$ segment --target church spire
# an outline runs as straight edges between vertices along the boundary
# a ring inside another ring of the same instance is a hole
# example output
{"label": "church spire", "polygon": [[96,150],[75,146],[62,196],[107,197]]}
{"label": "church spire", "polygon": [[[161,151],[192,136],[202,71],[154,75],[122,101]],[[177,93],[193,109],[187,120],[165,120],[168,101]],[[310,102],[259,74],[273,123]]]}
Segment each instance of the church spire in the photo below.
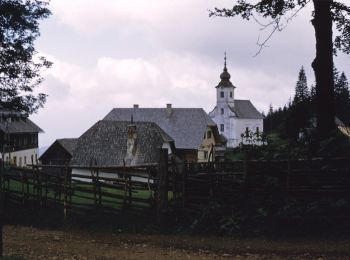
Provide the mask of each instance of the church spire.
{"label": "church spire", "polygon": [[220,76],[221,80],[218,85],[217,87],[234,87],[231,81],[230,80],[231,76],[228,72],[227,67],[227,60],[226,51],[224,54],[224,67],[223,71]]}
{"label": "church spire", "polygon": [[226,56],[226,52],[224,52],[224,70],[227,70],[226,65],[226,60],[227,60]]}

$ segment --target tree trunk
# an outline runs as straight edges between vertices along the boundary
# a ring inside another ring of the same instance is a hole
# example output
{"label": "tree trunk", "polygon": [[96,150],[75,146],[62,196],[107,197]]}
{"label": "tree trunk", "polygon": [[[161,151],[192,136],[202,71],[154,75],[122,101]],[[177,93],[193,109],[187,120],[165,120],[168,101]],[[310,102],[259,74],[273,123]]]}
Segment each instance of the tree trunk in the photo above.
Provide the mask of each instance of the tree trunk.
{"label": "tree trunk", "polygon": [[317,129],[319,138],[324,139],[330,137],[332,132],[335,128],[334,95],[333,63],[333,50],[332,27],[331,5],[334,0],[313,0],[315,13],[312,22],[315,29],[316,43],[316,57],[312,64],[314,70],[316,81],[316,109]]}

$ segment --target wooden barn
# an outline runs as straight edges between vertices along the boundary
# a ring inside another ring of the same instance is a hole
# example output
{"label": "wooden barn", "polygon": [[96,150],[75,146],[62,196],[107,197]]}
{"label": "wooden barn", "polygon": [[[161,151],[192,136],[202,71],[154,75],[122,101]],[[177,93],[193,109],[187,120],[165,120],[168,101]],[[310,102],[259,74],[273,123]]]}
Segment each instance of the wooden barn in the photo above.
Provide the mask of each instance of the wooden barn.
{"label": "wooden barn", "polygon": [[62,165],[69,164],[72,157],[77,144],[78,138],[67,138],[63,139],[58,139],[40,156],[39,161],[44,165]]}
{"label": "wooden barn", "polygon": [[88,166],[94,165],[101,166],[144,165],[142,164],[158,163],[159,159],[159,148],[167,149],[170,156],[174,153],[175,148],[173,139],[167,134],[157,125],[151,122],[123,122],[103,120],[99,121],[78,138],[75,150],[71,161],[71,165]]}

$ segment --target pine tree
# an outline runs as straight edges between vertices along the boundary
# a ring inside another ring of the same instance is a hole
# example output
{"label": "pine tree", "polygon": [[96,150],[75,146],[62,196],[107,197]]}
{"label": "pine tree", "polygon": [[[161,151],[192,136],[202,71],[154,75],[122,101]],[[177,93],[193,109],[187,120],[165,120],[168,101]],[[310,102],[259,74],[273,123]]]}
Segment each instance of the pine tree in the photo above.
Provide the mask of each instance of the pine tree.
{"label": "pine tree", "polygon": [[302,66],[299,72],[298,80],[296,84],[295,91],[295,95],[293,101],[293,105],[294,105],[306,102],[309,100],[310,96],[309,90],[308,89],[307,80],[305,72],[304,67]]}
{"label": "pine tree", "polygon": [[307,79],[305,72],[304,67],[301,67],[298,75],[298,79],[295,88],[295,93],[294,98],[290,107],[289,108],[290,112],[286,114],[287,118],[287,123],[286,121],[287,129],[287,134],[289,138],[296,140],[299,138],[301,133],[305,133],[305,129],[309,128],[309,123],[311,115],[310,110],[311,109],[310,104],[310,93],[308,88]]}
{"label": "pine tree", "polygon": [[270,103],[268,115],[272,115],[273,113],[273,108],[271,103]]}
{"label": "pine tree", "polygon": [[341,75],[336,77],[335,80],[335,90],[334,88],[335,96],[335,104],[336,116],[345,123],[349,124],[350,120],[350,101],[349,84],[346,76],[344,72],[342,72]]}

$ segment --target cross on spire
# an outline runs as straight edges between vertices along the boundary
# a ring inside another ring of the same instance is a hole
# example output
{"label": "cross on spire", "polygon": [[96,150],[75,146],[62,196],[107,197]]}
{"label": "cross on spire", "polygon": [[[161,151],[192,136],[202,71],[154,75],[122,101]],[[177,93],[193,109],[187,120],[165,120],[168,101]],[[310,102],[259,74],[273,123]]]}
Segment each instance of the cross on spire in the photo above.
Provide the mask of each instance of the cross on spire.
{"label": "cross on spire", "polygon": [[227,62],[226,52],[224,52],[224,67],[226,70],[226,60]]}

